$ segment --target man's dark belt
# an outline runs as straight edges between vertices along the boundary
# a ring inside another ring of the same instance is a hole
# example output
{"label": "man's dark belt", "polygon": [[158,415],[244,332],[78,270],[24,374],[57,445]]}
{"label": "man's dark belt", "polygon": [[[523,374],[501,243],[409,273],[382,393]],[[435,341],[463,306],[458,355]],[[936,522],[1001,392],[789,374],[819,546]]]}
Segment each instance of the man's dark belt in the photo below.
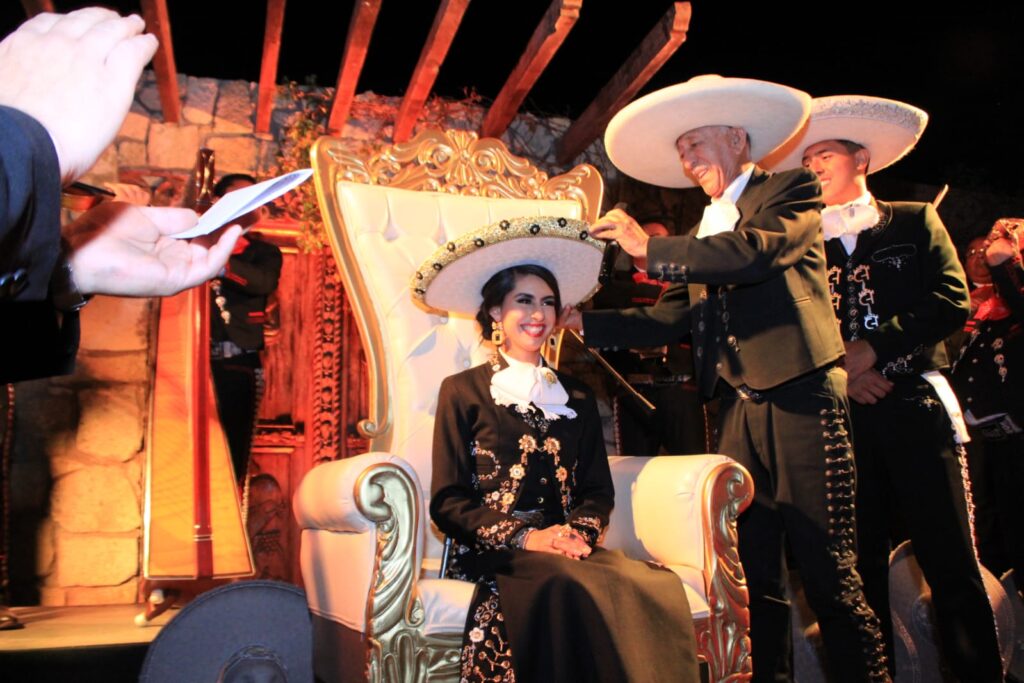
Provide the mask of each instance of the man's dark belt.
{"label": "man's dark belt", "polygon": [[723,379],[719,378],[719,395],[726,397],[733,395],[745,401],[759,402],[765,400],[767,396],[779,390],[788,388],[818,375],[826,373],[838,365],[833,362],[796,377],[766,390],[754,390],[744,383],[735,387],[729,384]]}

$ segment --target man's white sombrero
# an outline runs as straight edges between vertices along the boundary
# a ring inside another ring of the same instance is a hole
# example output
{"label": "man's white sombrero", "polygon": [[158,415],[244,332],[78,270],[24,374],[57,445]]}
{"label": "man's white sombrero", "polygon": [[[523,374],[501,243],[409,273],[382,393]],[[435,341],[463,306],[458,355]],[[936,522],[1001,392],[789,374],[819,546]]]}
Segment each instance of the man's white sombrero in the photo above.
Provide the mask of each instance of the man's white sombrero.
{"label": "man's white sombrero", "polygon": [[760,160],[782,144],[801,127],[809,113],[811,97],[804,92],[785,86],[760,80],[704,75],[651,93],[629,104],[614,116],[606,129],[605,144],[607,154],[616,167],[628,175],[653,185],[681,188],[694,186],[694,181],[684,174],[675,142],[682,134],[700,127],[718,125],[744,128],[750,137],[752,161]]}
{"label": "man's white sombrero", "polygon": [[481,289],[494,274],[508,267],[529,264],[541,266],[550,271],[558,281],[562,305],[574,305],[586,300],[596,292],[605,243],[590,236],[588,223],[574,219],[535,216],[505,220],[465,234],[439,247],[414,274],[410,285],[414,299],[431,308],[458,313],[475,314],[482,301]]}
{"label": "man's white sombrero", "polygon": [[778,171],[801,167],[805,148],[826,140],[847,140],[866,147],[870,154],[869,173],[874,173],[896,162],[912,150],[921,136],[928,122],[928,114],[917,107],[898,101],[875,97],[856,95],[840,95],[816,98],[812,101],[810,118],[804,128],[761,165],[769,169]]}

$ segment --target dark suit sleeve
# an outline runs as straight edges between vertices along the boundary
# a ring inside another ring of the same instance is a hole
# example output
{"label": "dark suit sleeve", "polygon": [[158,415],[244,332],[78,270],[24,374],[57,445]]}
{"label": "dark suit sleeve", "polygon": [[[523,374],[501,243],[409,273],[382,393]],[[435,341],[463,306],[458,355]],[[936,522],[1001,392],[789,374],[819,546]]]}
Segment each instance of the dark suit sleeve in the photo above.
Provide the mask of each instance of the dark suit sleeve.
{"label": "dark suit sleeve", "polygon": [[653,277],[661,277],[665,269],[671,272],[673,264],[684,268],[687,282],[713,285],[750,284],[765,281],[797,263],[820,236],[820,216],[821,196],[820,185],[814,173],[805,169],[771,175],[760,186],[746,188],[737,205],[741,213],[739,224],[735,230],[698,239],[694,236],[651,238],[648,247],[648,272]]}
{"label": "dark suit sleeve", "polygon": [[673,343],[690,333],[690,312],[688,291],[686,285],[675,285],[668,287],[655,305],[617,310],[588,311],[582,314],[585,341],[590,346],[602,348],[614,347],[627,348],[646,346],[656,346]]}
{"label": "dark suit sleeve", "polygon": [[925,293],[912,306],[882,321],[877,329],[864,334],[864,339],[869,342],[878,357],[876,366],[880,367],[899,357],[915,353],[916,349],[938,343],[963,326],[970,314],[970,303],[965,275],[945,227],[931,204],[923,204],[923,232],[918,243],[918,253],[922,255],[921,271],[928,279]]}
{"label": "dark suit sleeve", "polygon": [[9,279],[18,273],[19,286],[0,287],[0,300],[44,302],[48,296],[50,280],[58,260],[60,233],[60,173],[58,159],[51,139],[43,126],[27,115],[15,109],[0,106],[0,277]]}
{"label": "dark suit sleeve", "polygon": [[469,448],[472,440],[470,410],[457,385],[466,375],[447,377],[441,384],[435,418],[432,458],[432,476],[430,514],[432,519],[442,532],[463,544],[484,548],[496,548],[507,547],[513,537],[524,525],[522,521],[483,505],[472,484],[475,465]]}
{"label": "dark suit sleeve", "polygon": [[282,254],[276,246],[266,243],[259,243],[253,259],[249,260],[236,256],[232,256],[225,267],[224,286],[251,295],[267,296],[276,290],[282,266]]}
{"label": "dark suit sleeve", "polygon": [[570,513],[568,523],[585,535],[592,546],[596,543],[602,529],[607,526],[614,503],[614,486],[611,476],[597,404],[592,393],[588,392],[583,410],[579,411],[578,419],[582,420],[582,434],[574,485],[574,507]]}

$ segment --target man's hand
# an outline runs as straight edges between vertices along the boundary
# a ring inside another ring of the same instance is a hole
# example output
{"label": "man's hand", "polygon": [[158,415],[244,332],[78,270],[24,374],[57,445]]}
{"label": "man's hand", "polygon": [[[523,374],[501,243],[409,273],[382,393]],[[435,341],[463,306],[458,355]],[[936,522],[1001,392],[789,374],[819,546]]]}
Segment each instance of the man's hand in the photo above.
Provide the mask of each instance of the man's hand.
{"label": "man's hand", "polygon": [[567,525],[554,525],[547,528],[535,530],[527,537],[525,549],[531,551],[546,552],[563,555],[571,559],[580,559],[589,556],[592,550],[581,534]]}
{"label": "man's hand", "polygon": [[237,224],[221,232],[218,239],[215,234],[189,241],[168,237],[195,225],[198,216],[190,209],[138,207],[118,202],[106,202],[84,214],[61,230],[71,246],[70,262],[75,285],[84,294],[104,294],[128,296],[160,296],[173,294],[206,281],[217,274],[227,261],[241,232]]}
{"label": "man's hand", "polygon": [[157,50],[157,39],[151,35],[141,35],[145,24],[139,16],[122,17],[109,10],[91,7],[65,15],[42,13],[27,21],[0,43],[0,104],[17,109],[33,117],[47,130],[55,145],[63,182],[68,183],[85,173],[114,138],[128,112],[141,71]]}
{"label": "man's hand", "polygon": [[638,223],[621,209],[614,209],[598,219],[591,227],[590,231],[592,236],[599,239],[616,241],[624,251],[634,258],[646,258],[648,242],[650,238]]}
{"label": "man's hand", "polygon": [[877,361],[877,356],[875,352],[868,342],[864,340],[856,340],[849,342],[844,342],[845,346],[846,354],[844,366],[851,382],[860,375],[873,367]]}
{"label": "man's hand", "polygon": [[565,306],[561,312],[555,327],[561,329],[566,329],[578,331],[582,331],[582,313],[573,306]]}
{"label": "man's hand", "polygon": [[991,266],[999,265],[1010,259],[1017,257],[1021,250],[1019,239],[1018,231],[1004,233],[997,237],[993,238],[991,242],[985,249],[985,259],[987,264]]}
{"label": "man's hand", "polygon": [[892,391],[894,385],[875,369],[871,368],[856,377],[848,381],[848,395],[850,399],[860,404],[874,404]]}

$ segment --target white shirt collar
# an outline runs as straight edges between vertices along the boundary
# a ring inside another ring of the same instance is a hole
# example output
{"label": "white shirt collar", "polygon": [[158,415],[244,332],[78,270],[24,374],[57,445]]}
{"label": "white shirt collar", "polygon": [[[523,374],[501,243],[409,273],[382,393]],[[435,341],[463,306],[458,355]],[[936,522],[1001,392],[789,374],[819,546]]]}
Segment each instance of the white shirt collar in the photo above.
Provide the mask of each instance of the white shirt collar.
{"label": "white shirt collar", "polygon": [[711,202],[727,202],[735,204],[745,189],[753,173],[755,166],[754,164],[750,164],[749,168],[737,176],[727,187],[719,198],[712,198]]}

